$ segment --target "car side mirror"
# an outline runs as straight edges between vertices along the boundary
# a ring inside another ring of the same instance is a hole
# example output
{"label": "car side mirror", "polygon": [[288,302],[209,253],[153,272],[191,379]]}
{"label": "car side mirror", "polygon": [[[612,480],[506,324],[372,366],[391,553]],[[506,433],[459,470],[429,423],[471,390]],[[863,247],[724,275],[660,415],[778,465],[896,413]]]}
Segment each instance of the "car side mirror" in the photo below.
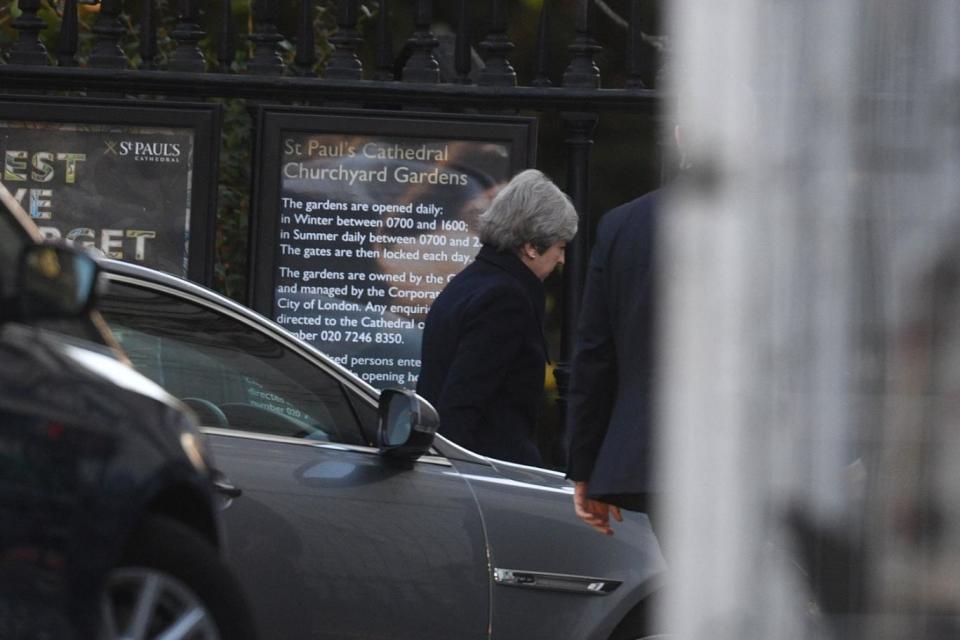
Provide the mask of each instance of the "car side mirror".
{"label": "car side mirror", "polygon": [[438,413],[428,402],[411,391],[398,389],[387,389],[381,392],[379,403],[379,422],[378,435],[381,454],[388,458],[414,461],[429,450],[439,425]]}
{"label": "car side mirror", "polygon": [[54,244],[40,244],[25,246],[20,259],[16,297],[16,314],[19,319],[70,318],[80,316],[93,308],[98,279],[99,268],[95,260],[87,254],[70,246]]}

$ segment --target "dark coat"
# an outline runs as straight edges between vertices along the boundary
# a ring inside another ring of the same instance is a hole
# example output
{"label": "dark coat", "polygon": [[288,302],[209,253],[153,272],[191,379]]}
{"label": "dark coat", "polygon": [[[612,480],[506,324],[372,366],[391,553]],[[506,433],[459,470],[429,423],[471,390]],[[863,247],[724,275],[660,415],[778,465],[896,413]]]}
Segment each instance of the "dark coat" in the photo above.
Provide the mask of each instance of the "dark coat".
{"label": "dark coat", "polygon": [[422,365],[416,390],[437,408],[440,418],[439,432],[462,446],[482,455],[530,465],[540,465],[542,461],[533,435],[544,384],[544,371],[547,355],[543,329],[545,298],[544,286],[540,279],[514,255],[484,245],[475,260],[451,281],[433,303],[427,317],[422,341]]}
{"label": "dark coat", "polygon": [[651,427],[653,394],[654,338],[654,226],[659,192],[654,192],[612,210],[601,219],[590,260],[578,328],[567,408],[567,428],[570,439],[567,476],[575,481],[588,481],[588,496],[642,511],[647,494],[656,490],[650,467],[653,436]]}

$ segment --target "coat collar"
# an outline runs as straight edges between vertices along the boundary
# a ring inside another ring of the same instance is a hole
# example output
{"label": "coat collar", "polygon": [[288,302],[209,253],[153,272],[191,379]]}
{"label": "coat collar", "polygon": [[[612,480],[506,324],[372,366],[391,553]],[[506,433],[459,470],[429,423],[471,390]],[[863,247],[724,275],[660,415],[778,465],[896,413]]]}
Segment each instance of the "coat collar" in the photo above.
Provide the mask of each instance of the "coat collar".
{"label": "coat collar", "polygon": [[499,251],[484,243],[476,257],[477,260],[494,266],[503,270],[519,281],[528,295],[538,322],[545,357],[548,362],[552,362],[549,353],[549,348],[543,328],[546,298],[544,283],[514,254],[508,251]]}
{"label": "coat collar", "polygon": [[484,244],[477,255],[477,260],[491,264],[507,272],[519,281],[535,303],[538,317],[542,316],[543,303],[545,302],[545,290],[543,282],[515,255],[508,251],[499,251],[488,245]]}

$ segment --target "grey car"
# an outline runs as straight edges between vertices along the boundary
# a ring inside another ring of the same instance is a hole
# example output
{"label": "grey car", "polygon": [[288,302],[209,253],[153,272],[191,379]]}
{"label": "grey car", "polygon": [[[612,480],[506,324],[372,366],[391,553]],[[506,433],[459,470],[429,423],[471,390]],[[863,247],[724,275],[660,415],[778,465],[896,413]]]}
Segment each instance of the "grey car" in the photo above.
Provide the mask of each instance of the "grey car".
{"label": "grey car", "polygon": [[[574,639],[641,638],[653,633],[647,609],[661,584],[666,566],[646,517],[628,513],[613,537],[603,537],[574,517],[571,485],[559,473],[484,458],[435,435],[435,412],[411,392],[384,392],[386,400],[380,408],[381,393],[266,318],[214,292],[184,280],[125,263],[105,261],[102,266],[111,284],[101,303],[101,312],[136,367],[197,411],[218,465],[242,492],[224,512],[232,564],[250,598],[261,638],[372,639]],[[390,425],[389,408],[407,401],[416,417],[413,431],[399,436],[379,433],[378,410]]]}

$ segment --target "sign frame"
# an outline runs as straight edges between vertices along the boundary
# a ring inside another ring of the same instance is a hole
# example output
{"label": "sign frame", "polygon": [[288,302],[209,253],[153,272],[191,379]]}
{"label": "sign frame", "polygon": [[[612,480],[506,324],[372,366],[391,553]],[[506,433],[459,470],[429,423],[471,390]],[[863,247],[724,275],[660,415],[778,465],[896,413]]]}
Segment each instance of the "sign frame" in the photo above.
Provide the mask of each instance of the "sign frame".
{"label": "sign frame", "polygon": [[281,183],[282,139],[286,132],[315,135],[330,134],[404,137],[408,138],[451,139],[474,142],[489,142],[507,144],[510,149],[510,176],[536,165],[537,118],[533,116],[454,114],[435,112],[393,111],[368,109],[287,107],[283,106],[260,106],[257,115],[257,133],[248,254],[248,301],[252,309],[271,318],[277,282]]}
{"label": "sign frame", "polygon": [[0,120],[7,121],[56,123],[60,124],[191,129],[193,133],[193,166],[191,167],[189,213],[186,278],[210,287],[213,283],[215,228],[216,223],[221,107],[216,103],[131,100],[120,99],[15,95],[0,95]]}

